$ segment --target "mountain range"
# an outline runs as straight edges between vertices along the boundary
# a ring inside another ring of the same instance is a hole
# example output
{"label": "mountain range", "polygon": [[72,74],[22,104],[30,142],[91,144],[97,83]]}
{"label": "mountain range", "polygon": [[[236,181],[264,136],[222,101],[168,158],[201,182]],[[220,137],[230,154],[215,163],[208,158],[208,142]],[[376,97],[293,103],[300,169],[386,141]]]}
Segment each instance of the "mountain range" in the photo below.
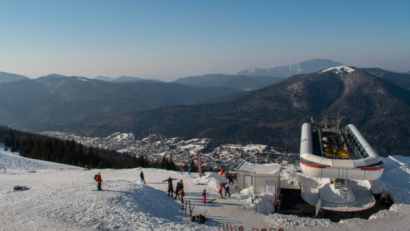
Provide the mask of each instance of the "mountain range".
{"label": "mountain range", "polygon": [[30,130],[47,126],[72,124],[133,111],[138,111],[176,105],[190,104],[196,101],[205,100],[242,92],[241,90],[223,87],[202,87],[173,83],[155,82],[151,81],[147,82],[143,81],[127,83],[115,83],[89,79],[82,77],[67,77],[59,75],[49,75],[33,80],[22,80],[8,83],[0,87],[0,112],[1,124],[8,125],[15,129]]}
{"label": "mountain range", "polygon": [[174,81],[175,83],[196,85],[197,86],[209,87],[210,86],[229,87],[244,90],[253,90],[262,88],[279,82],[285,78],[281,78],[270,76],[252,76],[236,75],[214,74],[209,74],[207,75],[197,76],[182,78],[178,79]]}
{"label": "mountain range", "polygon": [[399,73],[395,72],[388,71],[378,68],[361,68],[361,70],[363,70],[370,74],[371,74],[390,83],[394,84],[400,87],[410,90],[410,74]]}
{"label": "mountain range", "polygon": [[21,75],[15,74],[4,72],[0,72],[0,84],[3,83],[5,83],[15,81],[26,79],[30,79],[28,77]]}
{"label": "mountain range", "polygon": [[161,82],[161,80],[155,79],[146,79],[137,77],[121,76],[117,78],[113,78],[104,76],[98,76],[93,79],[104,81],[120,83],[128,82],[128,83],[132,82],[145,81],[154,81]]}
{"label": "mountain range", "polygon": [[81,77],[71,77],[55,74],[40,77],[34,80],[24,79],[4,84],[0,88],[0,113],[1,123],[17,129],[36,131],[53,130],[68,131],[87,136],[106,136],[116,132],[132,132],[138,137],[155,133],[167,136],[179,136],[183,138],[208,137],[213,139],[208,149],[222,143],[244,143],[252,142],[284,147],[291,151],[297,151],[301,125],[312,115],[335,115],[339,113],[346,117],[345,124],[352,123],[358,127],[376,150],[384,157],[390,154],[409,155],[410,121],[410,75],[374,68],[333,67],[336,62],[325,60],[311,60],[297,64],[297,68],[289,67],[288,71],[306,71],[310,68],[316,69],[328,62],[329,67],[306,74],[300,74],[290,77],[227,75],[216,74],[181,78],[172,83],[158,82],[133,79],[124,76],[124,82],[106,81]]}
{"label": "mountain range", "polygon": [[258,68],[252,68],[242,71],[238,72],[237,75],[256,76],[273,76],[283,78],[287,78],[299,74],[311,73],[332,67],[343,65],[342,63],[337,62],[327,59],[314,59],[310,60],[285,66],[281,66],[272,68],[264,68],[266,69]]}
{"label": "mountain range", "polygon": [[313,73],[294,76],[274,85],[255,91],[227,102],[222,103],[167,107],[139,112],[132,112],[99,120],[93,120],[60,129],[81,134],[81,130],[88,131],[82,135],[101,136],[107,136],[115,131],[132,132],[139,137],[155,133],[171,137],[178,136],[187,138],[198,137],[208,137],[214,139],[210,144],[210,148],[221,143],[247,143],[252,142],[284,147],[292,151],[297,151],[299,146],[300,128],[303,123],[308,121],[309,116],[326,115],[334,116],[339,113],[346,118],[344,124],[352,123],[356,125],[380,155],[385,156],[392,154],[409,155],[410,145],[408,141],[410,134],[410,91],[392,84],[384,80],[359,69],[343,67]]}

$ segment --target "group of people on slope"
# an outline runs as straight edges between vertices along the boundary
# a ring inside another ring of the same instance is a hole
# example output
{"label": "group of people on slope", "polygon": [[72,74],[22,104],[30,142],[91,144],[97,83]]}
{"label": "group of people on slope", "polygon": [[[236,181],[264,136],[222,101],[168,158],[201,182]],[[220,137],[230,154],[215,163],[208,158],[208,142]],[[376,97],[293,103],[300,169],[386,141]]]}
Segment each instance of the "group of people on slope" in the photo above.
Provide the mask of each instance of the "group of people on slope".
{"label": "group of people on slope", "polygon": [[230,183],[234,184],[233,179],[234,178],[230,175],[229,171],[226,171],[226,172],[223,170],[221,170],[220,175],[223,175],[228,181],[230,185]]}
{"label": "group of people on slope", "polygon": [[220,183],[219,192],[221,196],[222,199],[223,197],[223,193],[222,195],[223,190],[225,190],[224,193],[225,193],[225,197],[227,197],[229,194],[229,197],[231,197],[229,189],[229,183],[227,182],[223,183]]}
{"label": "group of people on slope", "polygon": [[[95,175],[94,179],[97,183],[97,190],[101,191],[102,190],[101,186],[102,180],[103,182],[101,175],[101,173],[97,173],[99,174]],[[145,180],[144,175],[142,170],[140,174],[141,182],[145,184],[146,183]]]}
{"label": "group of people on slope", "polygon": [[[184,188],[184,184],[182,178],[179,182],[178,180],[175,191],[175,200],[178,198],[183,204],[184,202],[184,200],[183,199],[185,195]],[[173,197],[174,189],[173,190],[173,185],[172,181],[178,179],[174,179],[170,177],[169,178],[163,181],[164,182],[168,182],[168,188],[167,195]]]}

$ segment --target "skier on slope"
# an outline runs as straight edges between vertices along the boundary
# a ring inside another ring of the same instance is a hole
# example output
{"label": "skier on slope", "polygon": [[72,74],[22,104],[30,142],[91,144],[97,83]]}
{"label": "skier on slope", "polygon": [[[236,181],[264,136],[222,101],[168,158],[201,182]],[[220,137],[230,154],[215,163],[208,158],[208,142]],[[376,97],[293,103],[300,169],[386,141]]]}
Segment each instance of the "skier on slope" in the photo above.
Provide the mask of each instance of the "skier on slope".
{"label": "skier on slope", "polygon": [[203,203],[204,204],[206,204],[206,189],[204,189],[202,194],[203,196],[203,200],[204,198]]}
{"label": "skier on slope", "polygon": [[103,180],[102,181],[101,173],[98,173],[94,178],[97,183],[97,190],[101,191],[102,190],[101,188],[101,184]]}
{"label": "skier on slope", "polygon": [[174,189],[173,191],[173,186],[172,182],[174,179],[173,180],[170,176],[169,178],[163,181],[163,182],[167,181],[168,183],[168,196],[172,195],[170,196],[173,197]]}
{"label": "skier on slope", "polygon": [[144,177],[143,171],[142,170],[140,174],[141,182],[145,184],[146,183]]}
{"label": "skier on slope", "polygon": [[188,170],[188,175],[191,175],[191,166]]}

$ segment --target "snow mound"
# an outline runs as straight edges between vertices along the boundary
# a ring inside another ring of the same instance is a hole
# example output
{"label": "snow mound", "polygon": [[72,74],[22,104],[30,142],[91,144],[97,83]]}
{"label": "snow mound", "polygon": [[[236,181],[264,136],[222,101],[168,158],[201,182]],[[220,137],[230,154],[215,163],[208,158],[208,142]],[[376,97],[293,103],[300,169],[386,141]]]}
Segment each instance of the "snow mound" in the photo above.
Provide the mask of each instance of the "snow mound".
{"label": "snow mound", "polygon": [[334,67],[326,69],[320,72],[321,73],[328,72],[330,71],[336,74],[345,73],[351,73],[355,71],[354,69],[347,66],[336,66],[338,67]]}
{"label": "snow mound", "polygon": [[259,196],[258,197],[252,204],[251,198],[247,199],[247,203],[248,202],[246,207],[251,208],[257,212],[267,215],[271,214],[271,213],[275,212],[275,206],[274,208],[275,202],[275,197],[272,195],[267,194],[263,194]]}
{"label": "snow mound", "polygon": [[[305,175],[301,173],[298,173],[297,176],[299,182],[300,182],[302,190],[302,197],[305,201],[311,205],[315,206],[321,197],[324,196],[326,200],[322,198],[322,208],[335,211],[341,211],[345,212],[352,211],[361,211],[370,208],[375,204],[375,200],[371,192],[371,184],[367,181],[353,180],[349,180],[348,184],[350,189],[349,188],[349,192],[356,198],[352,203],[347,203],[342,197],[347,195],[338,191],[339,196],[335,195],[330,195],[330,191],[334,193],[331,188],[322,188],[323,192],[319,192],[322,185],[329,184],[329,178],[320,178],[310,177]],[[349,198],[345,199],[348,201],[352,201],[353,197]],[[341,203],[337,202],[339,201],[344,201]]]}
{"label": "snow mound", "polygon": [[410,158],[401,156],[389,156],[389,157],[382,159],[384,166],[384,171],[381,177],[377,180],[371,181],[372,187],[372,193],[377,194],[385,192],[388,193],[396,204],[392,206],[395,206],[399,203],[406,204],[410,204],[410,183],[410,167],[409,169],[410,162]]}
{"label": "snow mound", "polygon": [[[8,215],[14,213],[22,215],[21,220],[17,224],[9,223],[2,227],[6,230],[23,229],[25,222],[30,222],[30,220],[43,220],[45,219],[57,221],[60,225],[70,230],[84,229],[84,227],[106,230],[171,230],[170,227],[174,230],[195,230],[196,224],[189,222],[185,215],[177,212],[181,207],[177,202],[161,191],[152,188],[143,184],[121,180],[119,181],[108,181],[103,183],[103,188],[112,190],[99,192],[90,190],[95,188],[95,185],[90,183],[76,183],[54,186],[50,185],[33,188],[27,191],[20,193],[18,197],[11,195],[16,192],[8,191],[2,191],[0,195],[2,199],[2,205],[6,210]],[[207,227],[208,230],[216,230],[216,228],[211,227]],[[45,203],[50,206],[42,206]],[[20,228],[18,224],[22,224]],[[46,223],[43,227],[47,227]]]}
{"label": "snow mound", "polygon": [[79,167],[68,165],[55,163],[53,162],[39,160],[27,158],[19,156],[20,155],[16,153],[12,153],[8,151],[0,151],[0,167],[1,169],[5,168],[8,170],[29,170],[52,169],[70,169],[77,168]]}
{"label": "snow mound", "polygon": [[348,186],[348,190],[346,191],[345,191],[341,189],[337,189],[335,188],[335,184],[328,184],[330,183],[323,185],[319,190],[320,197],[323,200],[335,203],[345,204],[348,203],[353,203],[356,199],[352,190],[350,186]]}
{"label": "snow mound", "polygon": [[[225,183],[229,181],[225,178],[225,177],[215,173],[206,173],[203,177],[195,179],[194,182],[197,184],[208,184],[207,187],[208,188],[215,192],[218,191],[221,183]],[[213,189],[215,190],[212,190]]]}
{"label": "snow mound", "polygon": [[253,196],[257,195],[252,193],[252,188],[251,187],[241,190],[241,191],[239,195],[235,195],[239,202],[243,204],[245,208],[251,209],[263,214],[266,215],[272,214],[275,210],[275,198],[273,195],[262,193],[264,194],[259,194],[257,198],[252,202],[252,196]]}

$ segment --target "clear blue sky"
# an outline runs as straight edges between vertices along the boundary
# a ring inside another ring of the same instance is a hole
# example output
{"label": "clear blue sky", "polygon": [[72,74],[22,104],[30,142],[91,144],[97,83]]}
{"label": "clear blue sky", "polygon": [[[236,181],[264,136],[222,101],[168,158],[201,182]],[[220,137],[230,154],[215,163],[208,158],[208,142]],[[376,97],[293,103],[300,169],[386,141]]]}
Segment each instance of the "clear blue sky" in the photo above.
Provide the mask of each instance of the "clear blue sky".
{"label": "clear blue sky", "polygon": [[216,72],[233,73],[252,67],[267,68],[299,62],[315,58],[327,58],[349,65],[368,67],[380,67],[400,71],[410,71],[410,1],[307,1],[236,1],[220,0],[216,1],[197,0],[185,1],[171,0],[163,1],[111,0],[65,0],[21,0],[6,1],[0,0],[0,71],[22,74],[32,78],[52,73],[93,77],[100,75],[115,77],[123,75],[171,80],[180,77]]}

